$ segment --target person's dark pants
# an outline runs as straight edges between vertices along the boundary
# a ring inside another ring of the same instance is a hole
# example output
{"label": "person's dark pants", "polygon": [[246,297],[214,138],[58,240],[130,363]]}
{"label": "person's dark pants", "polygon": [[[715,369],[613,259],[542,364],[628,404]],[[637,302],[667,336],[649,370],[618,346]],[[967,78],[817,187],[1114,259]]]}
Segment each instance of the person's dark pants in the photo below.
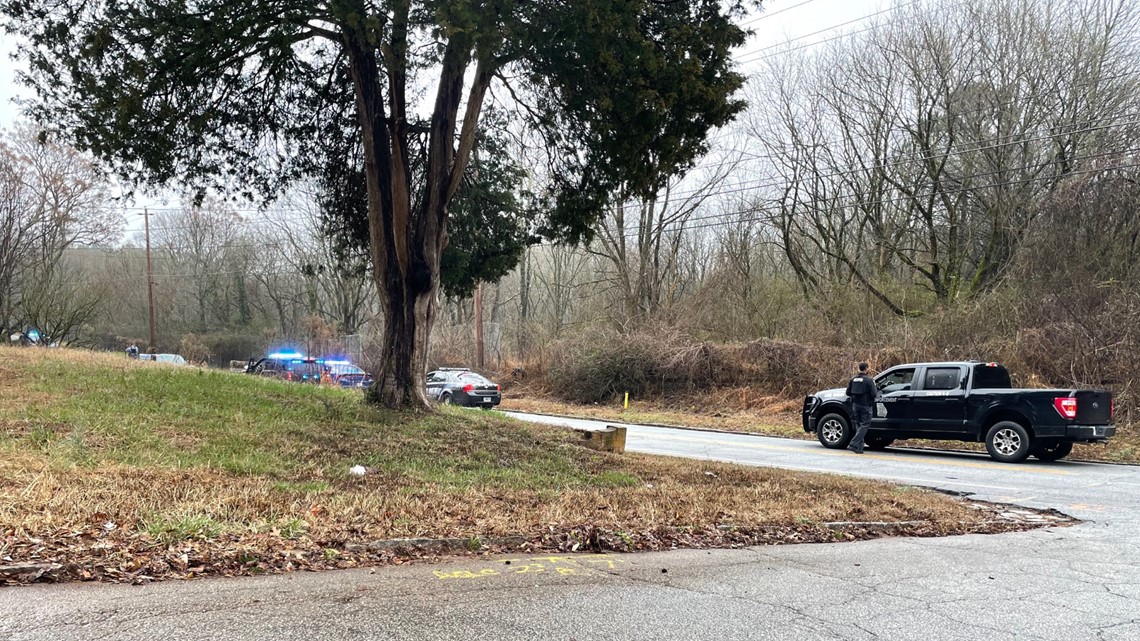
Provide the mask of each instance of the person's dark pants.
{"label": "person's dark pants", "polygon": [[871,406],[857,404],[853,406],[853,415],[856,431],[854,436],[849,445],[849,449],[863,451],[865,444],[865,437],[870,426],[873,410]]}

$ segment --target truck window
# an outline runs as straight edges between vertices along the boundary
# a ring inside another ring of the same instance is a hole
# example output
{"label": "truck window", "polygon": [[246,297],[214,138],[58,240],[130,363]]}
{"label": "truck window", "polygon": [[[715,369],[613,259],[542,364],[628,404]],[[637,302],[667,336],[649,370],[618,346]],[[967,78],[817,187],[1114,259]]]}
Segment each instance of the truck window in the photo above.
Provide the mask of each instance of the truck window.
{"label": "truck window", "polygon": [[915,373],[915,369],[911,368],[894,370],[882,376],[876,380],[876,386],[885,393],[910,389]]}
{"label": "truck window", "polygon": [[925,373],[923,384],[923,390],[954,390],[960,388],[962,371],[960,367],[944,367],[942,368],[928,368]]}
{"label": "truck window", "polygon": [[999,365],[989,364],[979,364],[974,367],[974,378],[973,389],[1008,389],[1012,387],[1011,379],[1007,370]]}

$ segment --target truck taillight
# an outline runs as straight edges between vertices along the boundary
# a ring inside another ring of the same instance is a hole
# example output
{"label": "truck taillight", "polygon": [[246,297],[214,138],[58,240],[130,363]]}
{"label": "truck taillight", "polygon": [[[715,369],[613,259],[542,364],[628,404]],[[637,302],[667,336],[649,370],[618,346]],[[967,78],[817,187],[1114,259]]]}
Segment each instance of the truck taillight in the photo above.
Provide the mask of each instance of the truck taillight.
{"label": "truck taillight", "polygon": [[1077,399],[1070,397],[1058,397],[1054,399],[1054,407],[1063,418],[1070,419],[1075,419],[1077,415]]}
{"label": "truck taillight", "polygon": [[472,384],[468,384],[463,387],[463,391],[468,394],[469,394],[473,391],[474,387]]}
{"label": "truck taillight", "polygon": [[496,383],[495,389],[496,387],[496,391],[501,391],[501,386],[497,384]]}

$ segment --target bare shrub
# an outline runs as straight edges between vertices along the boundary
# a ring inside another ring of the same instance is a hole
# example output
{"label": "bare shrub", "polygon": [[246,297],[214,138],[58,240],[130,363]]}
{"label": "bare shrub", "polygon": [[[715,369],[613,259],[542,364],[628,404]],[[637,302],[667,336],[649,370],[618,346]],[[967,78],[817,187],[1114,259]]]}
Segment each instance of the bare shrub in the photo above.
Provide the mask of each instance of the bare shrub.
{"label": "bare shrub", "polygon": [[179,353],[189,361],[196,363],[203,363],[208,362],[213,355],[212,351],[202,336],[192,333],[187,333],[181,338],[179,349]]}
{"label": "bare shrub", "polygon": [[595,334],[557,343],[552,346],[547,381],[552,393],[568,401],[587,403],[603,403],[625,392],[639,397],[672,398],[694,393],[730,390],[724,399],[727,406],[733,398],[746,405],[757,395],[773,395],[784,398],[795,397],[821,388],[841,385],[854,371],[857,363],[866,359],[875,368],[885,368],[920,356],[889,348],[860,349],[814,345],[766,339],[743,343],[722,344],[699,340],[675,330],[661,329],[623,334],[616,332]]}

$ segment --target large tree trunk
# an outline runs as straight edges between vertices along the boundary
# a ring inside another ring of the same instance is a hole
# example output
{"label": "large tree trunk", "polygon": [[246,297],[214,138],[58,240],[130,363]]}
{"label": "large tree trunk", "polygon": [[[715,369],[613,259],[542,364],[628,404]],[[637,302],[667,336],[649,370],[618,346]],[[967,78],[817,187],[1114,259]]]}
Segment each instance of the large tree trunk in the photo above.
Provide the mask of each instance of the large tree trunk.
{"label": "large tree trunk", "polygon": [[437,311],[441,254],[447,244],[447,209],[457,190],[475,142],[475,128],[485,93],[492,77],[491,59],[480,57],[467,100],[461,131],[456,135],[466,69],[472,58],[472,41],[467,33],[451,37],[445,51],[429,135],[425,187],[421,201],[413,205],[409,173],[405,87],[409,2],[396,3],[385,55],[389,113],[385,113],[380,67],[367,35],[349,28],[345,32],[345,44],[354,84],[365,159],[371,256],[384,319],[384,340],[370,399],[391,408],[429,409],[425,379],[431,328]]}
{"label": "large tree trunk", "polygon": [[430,408],[426,396],[425,373],[431,325],[434,319],[438,284],[440,237],[415,234],[411,223],[412,215],[402,136],[397,123],[394,137],[384,112],[384,100],[376,57],[358,34],[348,33],[345,38],[356,92],[357,108],[363,141],[373,276],[380,300],[384,326],[382,350],[375,372],[376,381],[369,393],[370,400],[388,407],[422,409]]}
{"label": "large tree trunk", "polygon": [[[425,377],[431,330],[437,310],[438,274],[438,260],[435,267],[430,268],[423,264],[413,265],[407,278],[399,269],[391,271],[381,298],[384,325],[383,350],[376,374],[376,383],[370,392],[371,400],[390,407],[420,408],[428,406]],[[435,276],[426,276],[429,271]]]}

